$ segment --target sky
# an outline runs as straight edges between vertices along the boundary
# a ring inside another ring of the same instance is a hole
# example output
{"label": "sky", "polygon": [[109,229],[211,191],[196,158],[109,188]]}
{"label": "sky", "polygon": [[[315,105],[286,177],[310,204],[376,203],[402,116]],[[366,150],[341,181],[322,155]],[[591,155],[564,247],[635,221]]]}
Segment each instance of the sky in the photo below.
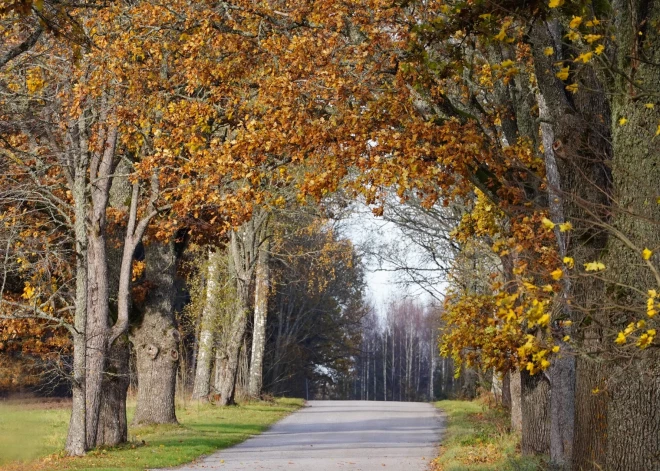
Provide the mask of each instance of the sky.
{"label": "sky", "polygon": [[[366,205],[354,202],[355,207],[351,215],[340,224],[340,233],[351,240],[361,253],[365,245],[369,248],[394,242],[403,238],[402,234],[394,224],[374,215]],[[382,314],[386,305],[391,300],[408,296],[414,297],[423,303],[430,303],[432,299],[429,295],[418,289],[411,288],[407,289],[397,282],[398,275],[390,271],[378,270],[377,264],[372,260],[363,258],[368,271],[364,274],[367,287],[367,297],[374,305],[378,312]]]}

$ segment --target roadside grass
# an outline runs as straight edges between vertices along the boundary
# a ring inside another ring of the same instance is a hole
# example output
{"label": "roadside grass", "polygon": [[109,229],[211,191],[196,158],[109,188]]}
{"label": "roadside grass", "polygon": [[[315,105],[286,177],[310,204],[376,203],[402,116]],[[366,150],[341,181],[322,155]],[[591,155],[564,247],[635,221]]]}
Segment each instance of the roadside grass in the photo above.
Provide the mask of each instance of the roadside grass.
{"label": "roadside grass", "polygon": [[520,456],[520,435],[510,432],[510,417],[507,411],[490,407],[480,400],[466,401],[445,400],[434,404],[446,414],[446,431],[441,443],[440,456],[434,460],[433,471],[536,471],[544,469],[542,460],[536,457]]}
{"label": "roadside grass", "polygon": [[[296,399],[275,399],[275,402],[255,402],[233,407],[221,407],[205,404],[189,404],[176,410],[180,425],[129,427],[129,443],[119,447],[95,450],[80,458],[65,457],[61,451],[64,445],[70,412],[67,408],[44,409],[0,404],[0,471],[60,471],[64,470],[125,471],[142,471],[146,469],[176,466],[238,443],[265,430],[273,423],[301,407],[304,401]],[[134,408],[129,407],[129,424]]]}

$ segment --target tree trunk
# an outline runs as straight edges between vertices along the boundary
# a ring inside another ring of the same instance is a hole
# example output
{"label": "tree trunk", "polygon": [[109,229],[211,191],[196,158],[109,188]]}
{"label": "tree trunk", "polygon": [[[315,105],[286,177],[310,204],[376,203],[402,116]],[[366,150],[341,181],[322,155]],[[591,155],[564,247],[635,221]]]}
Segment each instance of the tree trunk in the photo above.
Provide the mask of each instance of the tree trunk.
{"label": "tree trunk", "polygon": [[382,350],[383,368],[383,400],[387,402],[387,331],[383,331],[383,340],[382,344],[383,344]]}
{"label": "tree trunk", "polygon": [[520,371],[517,370],[510,372],[509,377],[511,408],[511,425],[513,432],[522,433],[523,429],[522,406],[522,394],[521,375]]}
{"label": "tree trunk", "polygon": [[237,291],[237,306],[230,326],[230,330],[226,340],[226,344],[222,346],[221,360],[221,368],[219,390],[220,397],[219,404],[223,406],[235,404],[235,392],[240,350],[242,345],[246,330],[249,313],[248,302],[249,288],[239,281],[239,285]]}
{"label": "tree trunk", "polygon": [[522,419],[522,450],[524,454],[548,454],[550,447],[550,384],[548,379],[542,372],[533,376],[524,371],[521,375]]}
{"label": "tree trunk", "polygon": [[222,263],[222,257],[219,251],[213,252],[209,251],[206,288],[206,299],[204,308],[201,315],[201,324],[199,338],[199,344],[196,362],[196,366],[194,384],[192,398],[200,400],[209,400],[211,377],[211,372],[214,346],[218,327],[219,308],[218,304],[220,264]]}
{"label": "tree trunk", "polygon": [[72,410],[65,448],[66,453],[71,456],[82,456],[87,449],[86,432],[86,334],[87,312],[87,287],[88,283],[87,262],[87,232],[85,224],[85,203],[86,171],[86,163],[77,162],[73,192],[75,215],[74,227],[76,248],[76,289],[74,323],[76,331],[73,335]]}
{"label": "tree trunk", "polygon": [[130,380],[129,369],[129,358],[130,354],[127,336],[123,335],[116,340],[108,351],[102,386],[103,390],[99,416],[99,421],[96,440],[98,446],[116,446],[127,441],[126,397]]}
{"label": "tree trunk", "polygon": [[266,239],[260,248],[257,262],[255,288],[255,303],[251,358],[249,378],[249,396],[253,398],[258,398],[261,392],[263,380],[262,376],[263,372],[263,361],[266,339],[266,322],[268,306],[269,282],[269,239]]}
{"label": "tree trunk", "polygon": [[[656,132],[660,119],[657,92],[660,81],[660,29],[660,2],[647,0],[613,1],[613,7],[616,12],[615,24],[619,46],[616,67],[622,73],[615,76],[612,110],[613,145],[612,176],[616,205],[611,225],[628,238],[633,247],[619,238],[611,237],[607,253],[606,265],[614,282],[613,289],[608,290],[610,303],[618,308],[610,316],[610,324],[615,332],[624,330],[628,324],[643,318],[650,324],[641,330],[657,327],[657,323],[643,314],[646,301],[645,291],[651,288],[660,289],[658,254],[654,254],[645,264],[640,253],[646,247],[655,251],[660,245],[660,205],[656,203],[660,178],[660,146]],[[610,400],[608,405],[607,452],[607,469],[614,471],[639,471],[660,468],[660,364],[656,348],[651,347],[640,351],[638,346],[630,346],[631,351],[637,350],[637,358],[631,360],[626,353],[617,358],[608,373]],[[655,107],[647,108],[642,104],[647,101],[655,102]],[[628,119],[624,126],[620,122],[620,118]],[[630,81],[639,84],[639,88],[630,85]],[[641,313],[634,306],[642,306]],[[644,295],[640,295],[634,290],[641,290]]]}
{"label": "tree trunk", "polygon": [[[531,34],[534,58],[541,95],[539,102],[542,119],[552,121],[552,127],[542,126],[545,150],[549,144],[554,152],[546,152],[551,213],[558,218],[565,218],[573,223],[574,228],[569,239],[558,238],[560,256],[568,255],[578,261],[598,261],[607,241],[607,235],[595,225],[598,217],[606,218],[611,184],[608,161],[611,155],[610,112],[607,96],[592,69],[586,68],[580,72],[580,80],[584,90],[574,96],[568,96],[564,83],[552,73],[554,61],[566,59],[561,27],[558,21],[536,22]],[[602,399],[590,393],[599,379],[588,376],[594,371],[580,364],[586,359],[573,360],[568,346],[562,344],[563,358],[554,360],[558,364],[550,372],[553,383],[552,408],[561,415],[554,415],[552,457],[553,465],[563,469],[592,455],[593,450],[602,447],[593,440],[604,440],[603,436],[594,432],[602,421],[598,416],[582,412],[600,409],[599,416],[605,413],[601,405]],[[601,287],[588,277],[577,277],[569,284],[566,276],[558,312],[576,325],[589,326],[582,329],[597,344],[601,335],[598,326],[590,317],[604,299]],[[573,334],[570,328],[555,334],[560,337]],[[549,47],[554,48],[556,54],[548,57],[543,53]],[[560,208],[553,205],[557,198],[562,204]],[[572,308],[568,308],[565,300],[570,300]],[[576,341],[592,341],[577,337]],[[569,445],[572,436],[573,446]],[[602,462],[596,465],[605,467]]]}
{"label": "tree trunk", "polygon": [[109,314],[108,297],[108,279],[105,240],[104,236],[98,233],[89,237],[88,264],[89,283],[88,287],[87,352],[86,366],[87,370],[86,381],[86,425],[87,447],[92,448],[97,447],[97,434],[102,396],[103,375],[106,361],[107,339]]}
{"label": "tree trunk", "polygon": [[503,375],[502,382],[502,406],[507,409],[511,410],[511,390],[510,388],[511,372],[508,372]]}
{"label": "tree trunk", "polygon": [[76,311],[75,327],[80,333],[73,334],[73,367],[72,390],[72,408],[65,449],[68,456],[80,456],[84,455],[87,449],[86,442],[86,416],[85,393],[85,345],[86,347],[84,323],[85,319],[79,319],[79,313],[77,308]]}
{"label": "tree trunk", "polygon": [[429,362],[430,366],[429,377],[429,401],[435,401],[434,383],[434,378],[436,363],[435,346],[434,342],[433,337],[431,337],[430,346],[430,355]]}
{"label": "tree trunk", "polygon": [[252,219],[246,223],[239,229],[231,232],[230,249],[231,266],[236,279],[236,307],[221,353],[221,382],[219,388],[221,406],[234,404],[236,381],[240,352],[246,331],[249,313],[249,290],[257,261],[260,247],[265,239],[269,215],[264,210],[256,210],[253,214]]}
{"label": "tree trunk", "polygon": [[[605,390],[605,385],[607,368],[596,360],[585,358],[578,358],[577,365],[576,408],[576,424],[574,449],[582,451],[573,455],[573,469],[577,471],[600,471],[604,469],[607,440],[607,413],[608,401],[606,393],[594,394],[595,389]],[[591,343],[591,339],[586,338],[587,342]],[[595,338],[600,339],[600,333]]]}
{"label": "tree trunk", "polygon": [[176,261],[173,242],[164,244],[155,242],[146,248],[146,257],[145,278],[150,285],[142,310],[142,320],[133,330],[131,338],[136,355],[138,382],[138,393],[136,409],[133,424],[153,424],[176,423],[175,404],[176,376],[179,357],[179,333],[175,325],[174,308],[174,280],[176,269]]}

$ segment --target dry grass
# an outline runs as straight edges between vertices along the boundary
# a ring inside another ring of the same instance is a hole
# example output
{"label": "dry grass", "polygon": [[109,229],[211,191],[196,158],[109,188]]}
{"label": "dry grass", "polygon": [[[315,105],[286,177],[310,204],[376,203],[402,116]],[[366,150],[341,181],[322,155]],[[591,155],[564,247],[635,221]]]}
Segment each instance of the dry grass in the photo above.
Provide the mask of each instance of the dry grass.
{"label": "dry grass", "polygon": [[520,451],[520,436],[510,432],[510,420],[507,411],[490,407],[485,401],[441,401],[434,404],[447,415],[447,431],[443,438],[439,456],[434,462],[434,471],[536,471],[544,469],[542,460],[534,457],[522,457]]}

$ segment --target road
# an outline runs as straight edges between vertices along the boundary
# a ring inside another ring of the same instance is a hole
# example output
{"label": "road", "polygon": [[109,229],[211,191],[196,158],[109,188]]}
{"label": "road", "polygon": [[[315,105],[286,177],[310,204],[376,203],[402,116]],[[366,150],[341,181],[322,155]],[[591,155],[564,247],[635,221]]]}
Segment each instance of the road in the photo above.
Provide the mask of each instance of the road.
{"label": "road", "polygon": [[179,467],[176,471],[274,471],[278,470],[295,471],[323,471],[338,470],[361,471],[421,471],[427,469],[431,460],[437,455],[437,448],[443,427],[442,418],[433,405],[422,403],[360,401],[309,401],[308,406],[280,421],[263,434],[251,438],[241,444],[213,454],[192,464]]}

